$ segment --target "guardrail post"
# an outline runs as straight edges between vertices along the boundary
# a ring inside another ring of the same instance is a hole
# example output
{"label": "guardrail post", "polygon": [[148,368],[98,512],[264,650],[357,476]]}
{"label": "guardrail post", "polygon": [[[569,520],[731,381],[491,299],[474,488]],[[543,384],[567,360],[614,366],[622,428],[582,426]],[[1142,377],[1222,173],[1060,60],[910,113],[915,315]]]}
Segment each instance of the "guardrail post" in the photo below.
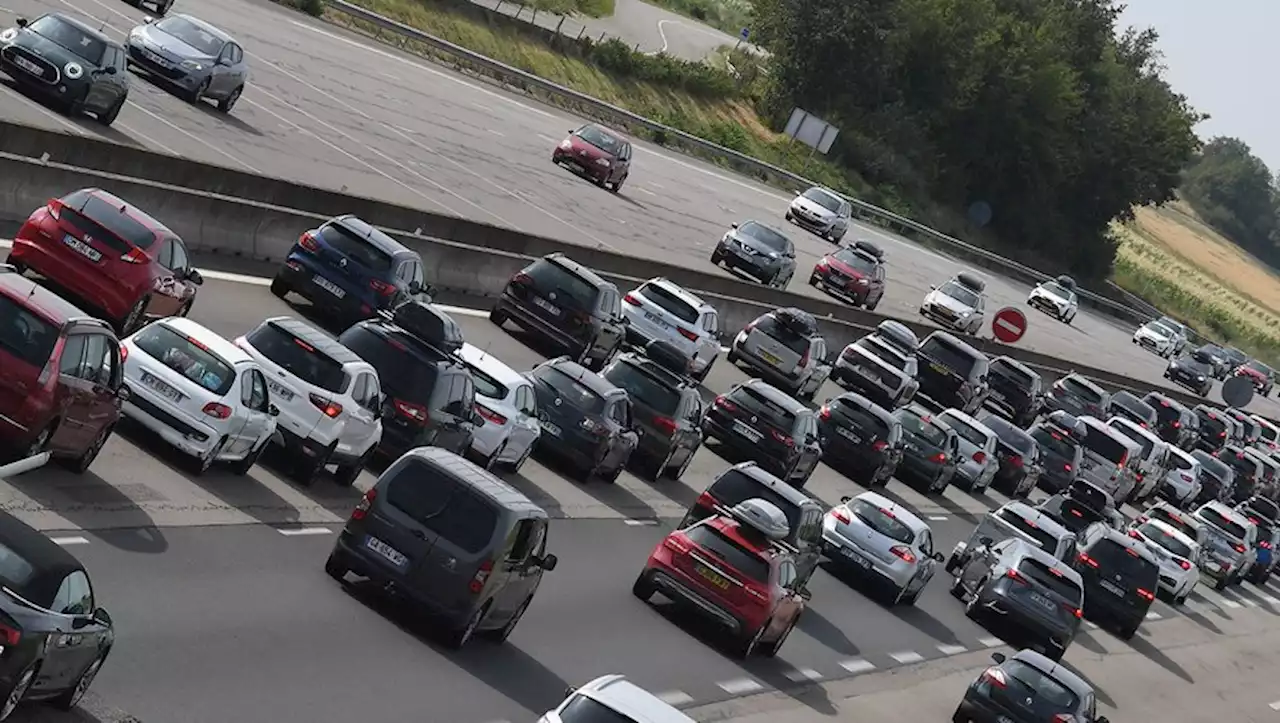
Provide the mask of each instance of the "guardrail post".
{"label": "guardrail post", "polygon": [[559,22],[555,28],[554,31],[558,37],[561,33],[561,29],[565,21],[566,17],[562,15],[560,18]]}
{"label": "guardrail post", "polygon": [[43,467],[48,461],[51,453],[45,452],[40,454],[22,459],[16,461],[5,465],[0,465],[0,479],[11,477]]}

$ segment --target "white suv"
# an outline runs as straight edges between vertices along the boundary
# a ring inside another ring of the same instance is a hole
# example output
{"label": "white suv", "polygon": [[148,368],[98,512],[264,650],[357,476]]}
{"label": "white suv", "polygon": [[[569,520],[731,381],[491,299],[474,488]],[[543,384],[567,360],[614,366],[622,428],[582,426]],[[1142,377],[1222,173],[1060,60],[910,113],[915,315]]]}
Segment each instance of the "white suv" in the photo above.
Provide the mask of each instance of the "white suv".
{"label": "white suv", "polygon": [[518,472],[530,455],[540,436],[541,428],[538,418],[537,400],[533,386],[528,378],[508,366],[505,362],[470,344],[464,343],[458,353],[469,369],[475,385],[475,409],[485,423],[475,429],[470,448],[471,454],[487,469],[502,468],[513,473]]}
{"label": "white suv", "polygon": [[373,454],[382,437],[382,394],[377,372],[373,366],[323,332],[306,323],[290,317],[274,317],[264,321],[234,343],[263,367],[272,400],[280,410],[275,441],[293,453],[295,476],[301,484],[309,484],[329,464],[336,464],[335,480],[339,485],[350,486]]}
{"label": "white suv", "polygon": [[721,349],[718,314],[715,309],[693,293],[664,278],[654,278],[624,296],[623,312],[628,321],[626,335],[628,343],[641,348],[656,340],[672,344],[690,360],[690,374],[699,381],[704,380],[718,357]]}
{"label": "white suv", "polygon": [[630,682],[622,675],[613,674],[599,677],[578,688],[569,689],[567,697],[562,703],[539,719],[539,723],[575,723],[581,721],[634,721],[638,723],[695,723],[692,719],[651,693]]}

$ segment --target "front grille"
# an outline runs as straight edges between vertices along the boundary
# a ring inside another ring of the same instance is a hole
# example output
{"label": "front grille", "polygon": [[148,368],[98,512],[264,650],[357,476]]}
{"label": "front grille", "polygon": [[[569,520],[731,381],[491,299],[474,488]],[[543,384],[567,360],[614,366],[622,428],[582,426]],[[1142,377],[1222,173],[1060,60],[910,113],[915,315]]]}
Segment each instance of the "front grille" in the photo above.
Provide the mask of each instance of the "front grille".
{"label": "front grille", "polygon": [[172,80],[178,80],[183,78],[188,74],[180,67],[162,59],[158,61],[135,46],[129,46],[129,59],[142,66],[148,71]]}
{"label": "front grille", "polygon": [[[58,67],[41,56],[19,46],[11,45],[4,48],[0,53],[7,62],[21,69],[30,77],[39,79],[49,84],[57,84],[61,78],[61,72]],[[39,68],[38,72],[19,64],[23,62],[29,63]]]}
{"label": "front grille", "polygon": [[956,317],[956,313],[948,307],[935,305],[932,308],[933,312],[939,316],[949,319],[953,319]]}

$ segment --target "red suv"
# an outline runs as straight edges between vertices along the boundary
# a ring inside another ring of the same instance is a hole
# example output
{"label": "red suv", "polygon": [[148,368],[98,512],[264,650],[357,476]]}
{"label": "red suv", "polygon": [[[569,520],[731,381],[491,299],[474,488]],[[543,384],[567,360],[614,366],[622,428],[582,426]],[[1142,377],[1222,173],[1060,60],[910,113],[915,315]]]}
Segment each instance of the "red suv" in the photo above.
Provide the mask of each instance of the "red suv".
{"label": "red suv", "polygon": [[105,322],[95,319],[47,289],[20,275],[11,265],[0,265],[0,380],[0,442],[9,456],[26,457],[48,451],[78,474],[88,469],[109,437],[121,413],[121,403],[128,395],[123,383],[123,366],[118,338]]}
{"label": "red suv", "polygon": [[139,328],[148,317],[186,316],[195,300],[196,288],[204,282],[199,273],[191,267],[186,247],[176,234],[145,213],[113,195],[99,189],[83,189],[51,201],[31,214],[14,239],[8,262],[22,272],[29,269],[103,313],[122,336]]}
{"label": "red suv", "polygon": [[851,247],[845,246],[825,255],[815,266],[810,277],[809,284],[856,306],[862,306],[873,312],[885,294],[886,278],[883,251],[875,244],[859,240]]}
{"label": "red suv", "polygon": [[[654,550],[633,586],[633,595],[647,602],[656,591],[674,602],[700,612],[725,628],[737,639],[736,651],[746,659],[759,649],[766,657],[776,656],[807,605],[808,593],[800,584],[793,548],[779,540],[790,531],[784,514],[775,506],[761,499],[751,499],[730,510],[719,507],[717,515],[669,534]],[[763,533],[757,520],[763,515],[775,528]]]}

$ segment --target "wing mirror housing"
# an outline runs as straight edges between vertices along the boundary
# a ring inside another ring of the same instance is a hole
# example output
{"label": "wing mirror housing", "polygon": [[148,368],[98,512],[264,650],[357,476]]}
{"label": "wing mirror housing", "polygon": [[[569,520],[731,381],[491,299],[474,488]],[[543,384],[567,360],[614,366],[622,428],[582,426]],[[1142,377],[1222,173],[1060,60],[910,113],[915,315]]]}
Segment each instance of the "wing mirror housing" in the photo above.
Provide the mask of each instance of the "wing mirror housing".
{"label": "wing mirror housing", "polygon": [[558,565],[558,558],[555,554],[548,553],[541,558],[539,562],[540,565],[543,570],[549,572],[554,571]]}

